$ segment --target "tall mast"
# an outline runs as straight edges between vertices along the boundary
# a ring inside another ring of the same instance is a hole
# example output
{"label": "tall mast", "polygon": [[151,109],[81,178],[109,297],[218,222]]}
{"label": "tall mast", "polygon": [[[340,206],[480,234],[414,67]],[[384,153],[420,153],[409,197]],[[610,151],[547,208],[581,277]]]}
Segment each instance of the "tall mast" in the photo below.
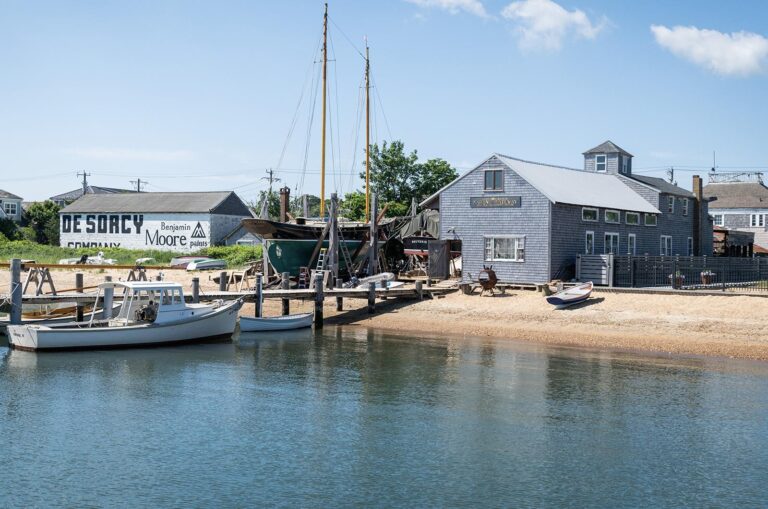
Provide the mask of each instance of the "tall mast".
{"label": "tall mast", "polygon": [[320,208],[320,216],[324,218],[325,202],[325,164],[326,158],[325,154],[326,148],[326,86],[327,58],[327,30],[328,8],[328,4],[325,2],[325,8],[323,28],[323,41],[322,50],[323,56],[322,79],[322,114],[321,169],[321,185]]}
{"label": "tall mast", "polygon": [[366,59],[365,72],[366,102],[366,179],[365,188],[366,192],[365,203],[365,222],[369,221],[370,217],[370,93],[370,79],[369,75],[370,67],[368,42],[366,37],[366,50],[365,61]]}

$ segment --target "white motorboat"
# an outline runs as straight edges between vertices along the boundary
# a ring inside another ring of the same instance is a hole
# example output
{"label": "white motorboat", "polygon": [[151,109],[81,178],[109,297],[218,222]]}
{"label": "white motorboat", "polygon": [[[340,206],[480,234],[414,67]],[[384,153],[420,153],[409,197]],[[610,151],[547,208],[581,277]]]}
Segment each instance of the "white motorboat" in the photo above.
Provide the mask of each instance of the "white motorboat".
{"label": "white motorboat", "polygon": [[[22,324],[47,325],[53,325],[66,323],[70,323],[76,321],[76,306],[64,304],[56,307],[50,310],[32,313],[22,312]],[[8,316],[0,318],[0,335],[6,335],[9,322]],[[113,303],[112,317],[117,315],[121,307],[121,303]],[[92,313],[91,305],[84,306],[84,313],[86,316]],[[103,315],[103,308],[97,308],[96,312],[97,317]],[[43,305],[39,305],[36,307],[43,307]]]}
{"label": "white motorboat", "polygon": [[178,283],[162,282],[108,282],[100,285],[96,301],[104,289],[124,290],[123,304],[117,317],[107,320],[95,320],[95,311],[88,322],[74,322],[52,325],[8,325],[9,345],[13,348],[30,351],[115,348],[168,345],[216,339],[230,338],[235,329],[238,313],[242,305],[242,299],[229,302],[219,301],[209,304],[185,304],[182,286]]}
{"label": "white motorboat", "polygon": [[246,332],[281,331],[311,327],[313,322],[313,313],[302,313],[289,315],[269,317],[240,317],[240,332]]}

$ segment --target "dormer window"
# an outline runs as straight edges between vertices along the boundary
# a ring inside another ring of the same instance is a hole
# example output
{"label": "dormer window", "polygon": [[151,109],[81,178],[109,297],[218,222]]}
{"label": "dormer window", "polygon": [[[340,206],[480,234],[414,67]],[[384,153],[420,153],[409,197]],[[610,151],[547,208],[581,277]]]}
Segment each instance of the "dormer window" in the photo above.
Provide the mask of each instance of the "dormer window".
{"label": "dormer window", "polygon": [[486,170],[484,176],[484,190],[489,191],[503,191],[503,170]]}
{"label": "dormer window", "polygon": [[597,172],[606,172],[607,168],[607,156],[604,154],[599,154],[595,156],[595,168]]}

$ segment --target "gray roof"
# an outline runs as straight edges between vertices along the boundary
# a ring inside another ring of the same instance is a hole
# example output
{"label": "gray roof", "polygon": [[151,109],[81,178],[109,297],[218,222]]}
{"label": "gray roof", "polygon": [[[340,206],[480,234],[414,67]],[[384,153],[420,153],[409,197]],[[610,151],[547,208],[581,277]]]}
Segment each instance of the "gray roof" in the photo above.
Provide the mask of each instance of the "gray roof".
{"label": "gray roof", "polygon": [[758,208],[763,209],[768,208],[768,188],[759,183],[753,182],[747,183],[723,183],[709,184],[703,187],[703,192],[705,197],[710,198],[716,197],[716,200],[709,202],[709,209],[746,208]]}
{"label": "gray roof", "polygon": [[609,140],[583,153],[583,155],[590,154],[597,154],[620,153],[628,156],[633,157],[631,154],[619,147],[615,144]]}
{"label": "gray roof", "polygon": [[4,190],[0,190],[0,199],[13,199],[22,200],[22,198],[18,196]]}
{"label": "gray roof", "polygon": [[111,212],[122,213],[183,213],[208,212],[231,215],[250,216],[250,210],[234,192],[225,191],[223,192],[165,192],[110,194],[88,194],[62,209],[61,213],[107,213]]}
{"label": "gray roof", "polygon": [[[106,194],[129,193],[136,193],[136,190],[130,190],[106,187],[88,185],[86,194]],[[55,201],[73,201],[83,196],[83,191],[82,187],[71,191],[50,197],[50,200]]]}
{"label": "gray roof", "polygon": [[662,178],[645,176],[640,176],[632,174],[630,178],[655,188],[662,193],[671,194],[685,197],[694,198],[695,196],[692,192],[668,182]]}

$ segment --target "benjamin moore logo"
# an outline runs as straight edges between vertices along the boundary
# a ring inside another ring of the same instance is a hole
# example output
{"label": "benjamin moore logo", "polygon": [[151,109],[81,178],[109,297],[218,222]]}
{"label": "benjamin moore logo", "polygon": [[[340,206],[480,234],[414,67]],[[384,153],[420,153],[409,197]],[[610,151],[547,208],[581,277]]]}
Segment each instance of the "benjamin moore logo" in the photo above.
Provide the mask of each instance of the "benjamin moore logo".
{"label": "benjamin moore logo", "polygon": [[192,233],[191,238],[206,238],[206,236],[200,222],[198,222]]}

